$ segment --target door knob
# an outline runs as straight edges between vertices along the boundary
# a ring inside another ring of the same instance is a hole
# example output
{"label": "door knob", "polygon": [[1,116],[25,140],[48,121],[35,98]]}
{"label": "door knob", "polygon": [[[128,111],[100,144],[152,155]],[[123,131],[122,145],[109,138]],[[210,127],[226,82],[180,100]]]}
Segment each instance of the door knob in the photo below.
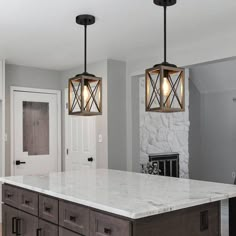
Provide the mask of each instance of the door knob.
{"label": "door knob", "polygon": [[93,162],[93,157],[89,157],[91,158],[88,158],[88,162]]}
{"label": "door knob", "polygon": [[16,160],[16,165],[26,164],[26,162],[21,162],[20,160]]}

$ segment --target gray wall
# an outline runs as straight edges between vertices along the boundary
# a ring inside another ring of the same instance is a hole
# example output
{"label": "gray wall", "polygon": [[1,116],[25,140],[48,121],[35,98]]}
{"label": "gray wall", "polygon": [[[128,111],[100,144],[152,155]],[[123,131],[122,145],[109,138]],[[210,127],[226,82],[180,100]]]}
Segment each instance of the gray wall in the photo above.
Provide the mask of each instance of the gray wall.
{"label": "gray wall", "polygon": [[191,72],[190,70],[189,91],[189,117],[190,121],[189,142],[189,168],[190,178],[193,179],[201,179],[201,170],[200,172],[202,160],[201,149],[201,135],[200,131],[201,123],[200,114],[201,95],[200,93],[193,82],[191,78]]}
{"label": "gray wall", "polygon": [[127,166],[126,157],[126,63],[121,61],[112,60],[108,60],[108,105],[108,157],[109,155],[108,163],[108,167],[111,169],[126,170]]}
{"label": "gray wall", "polygon": [[[106,168],[108,167],[113,169],[126,170],[127,163],[126,158],[126,75],[126,63],[121,61],[111,60],[106,60],[95,63],[89,64],[88,69],[97,76],[103,78],[103,115],[96,117],[97,131],[97,135],[102,133],[103,139],[103,143],[97,143],[97,167],[102,168]],[[10,86],[16,86],[37,88],[61,90],[62,92],[62,155],[63,161],[65,156],[65,147],[64,143],[65,131],[64,123],[65,119],[65,101],[64,92],[68,85],[68,79],[83,71],[83,66],[65,71],[54,71],[14,65],[6,65],[6,132],[8,136],[8,140],[6,143],[6,174],[10,175],[10,91]],[[64,168],[64,163],[61,164]]]}
{"label": "gray wall", "polygon": [[201,134],[202,138],[202,156],[203,160],[202,165],[202,175],[203,179],[213,181],[228,183],[233,183],[232,172],[236,171],[236,103],[232,101],[233,97],[236,97],[236,90],[232,91],[203,94],[203,101],[201,106],[202,116],[202,130]]}
{"label": "gray wall", "polygon": [[140,172],[140,96],[139,92],[140,88],[139,84],[141,78],[137,76],[136,76],[132,79],[131,83],[132,81],[132,171],[136,172]]}
{"label": "gray wall", "polygon": [[[236,102],[233,102],[233,98],[236,98],[236,86],[235,73],[236,61],[229,61],[220,63],[200,66],[195,67],[191,69],[191,77],[200,91],[200,127],[199,124],[199,95],[192,87],[192,92],[190,95],[191,104],[190,105],[190,115],[192,120],[190,132],[190,152],[192,155],[190,161],[190,165],[192,172],[191,177],[206,180],[227,183],[233,183],[232,172],[236,172]],[[198,125],[199,126],[200,132],[200,137],[195,134]],[[212,81],[212,87],[210,87],[209,81]],[[197,148],[200,141],[200,149]],[[207,81],[205,86],[203,81]],[[222,86],[222,81],[226,82]]]}
{"label": "gray wall", "polygon": [[6,81],[5,85],[6,91],[6,133],[8,137],[6,144],[6,155],[5,153],[6,161],[6,175],[10,175],[10,118],[10,86],[16,86],[36,88],[61,90],[61,88],[59,72],[57,71],[41,69],[7,64],[5,73]]}

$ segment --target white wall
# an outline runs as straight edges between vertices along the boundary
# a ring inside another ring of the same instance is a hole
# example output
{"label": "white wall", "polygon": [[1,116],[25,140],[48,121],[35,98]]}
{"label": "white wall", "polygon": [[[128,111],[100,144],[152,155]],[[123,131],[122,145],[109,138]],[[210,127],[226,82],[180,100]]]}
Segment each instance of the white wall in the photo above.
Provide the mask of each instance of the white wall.
{"label": "white wall", "polygon": [[165,113],[145,112],[145,77],[140,78],[139,89],[139,110],[140,120],[139,124],[140,138],[140,163],[145,165],[148,161],[149,154],[162,153],[172,152],[176,152],[180,154],[180,177],[189,178],[189,124],[189,98],[188,75],[188,70],[186,70],[185,91],[185,112],[171,113]]}

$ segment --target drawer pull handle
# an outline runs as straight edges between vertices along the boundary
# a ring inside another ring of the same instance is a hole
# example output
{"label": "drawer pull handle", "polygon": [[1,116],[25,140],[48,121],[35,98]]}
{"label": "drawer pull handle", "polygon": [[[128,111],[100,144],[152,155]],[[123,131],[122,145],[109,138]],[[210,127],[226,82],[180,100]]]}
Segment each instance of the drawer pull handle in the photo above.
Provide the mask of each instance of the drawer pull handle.
{"label": "drawer pull handle", "polygon": [[42,235],[41,232],[42,234],[42,229],[40,228],[39,227],[36,231],[36,236],[41,236]]}
{"label": "drawer pull handle", "polygon": [[13,197],[13,194],[9,193],[7,193],[7,198],[9,198]]}
{"label": "drawer pull handle", "polygon": [[104,228],[104,233],[108,235],[111,235],[112,234],[112,230],[108,228]]}
{"label": "drawer pull handle", "polygon": [[208,215],[208,211],[206,210],[207,211],[200,212],[200,230],[201,232],[204,231],[208,230],[209,224]]}
{"label": "drawer pull handle", "polygon": [[20,218],[16,218],[16,236],[21,236],[21,219]]}
{"label": "drawer pull handle", "polygon": [[18,218],[14,217],[12,219],[12,234],[16,234],[16,219]]}
{"label": "drawer pull handle", "polygon": [[51,212],[51,208],[49,207],[45,207],[45,212],[50,213]]}
{"label": "drawer pull handle", "polygon": [[76,221],[76,217],[74,216],[70,216],[70,221],[75,222]]}
{"label": "drawer pull handle", "polygon": [[25,200],[25,205],[29,205],[30,203],[30,201],[29,200]]}

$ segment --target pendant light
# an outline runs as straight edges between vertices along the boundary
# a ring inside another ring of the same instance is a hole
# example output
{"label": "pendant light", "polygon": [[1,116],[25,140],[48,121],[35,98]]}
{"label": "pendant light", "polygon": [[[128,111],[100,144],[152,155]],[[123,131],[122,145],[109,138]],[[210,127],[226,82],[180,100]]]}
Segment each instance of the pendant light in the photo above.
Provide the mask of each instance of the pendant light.
{"label": "pendant light", "polygon": [[76,17],[76,23],[84,26],[84,72],[81,74],[79,74],[69,80],[68,91],[69,92],[68,96],[69,100],[68,105],[69,115],[86,116],[102,115],[102,78],[97,77],[94,75],[87,72],[87,26],[91,25],[95,23],[95,17],[91,15],[80,15]]}
{"label": "pendant light", "polygon": [[158,64],[151,68],[146,70],[145,77],[145,104],[147,112],[180,112],[185,110],[185,73],[184,69],[180,68],[173,64],[167,63],[167,35],[166,31],[167,25],[166,20],[167,16],[167,7],[172,6],[176,4],[176,0],[154,0],[154,4],[163,7],[164,11],[164,63]]}

